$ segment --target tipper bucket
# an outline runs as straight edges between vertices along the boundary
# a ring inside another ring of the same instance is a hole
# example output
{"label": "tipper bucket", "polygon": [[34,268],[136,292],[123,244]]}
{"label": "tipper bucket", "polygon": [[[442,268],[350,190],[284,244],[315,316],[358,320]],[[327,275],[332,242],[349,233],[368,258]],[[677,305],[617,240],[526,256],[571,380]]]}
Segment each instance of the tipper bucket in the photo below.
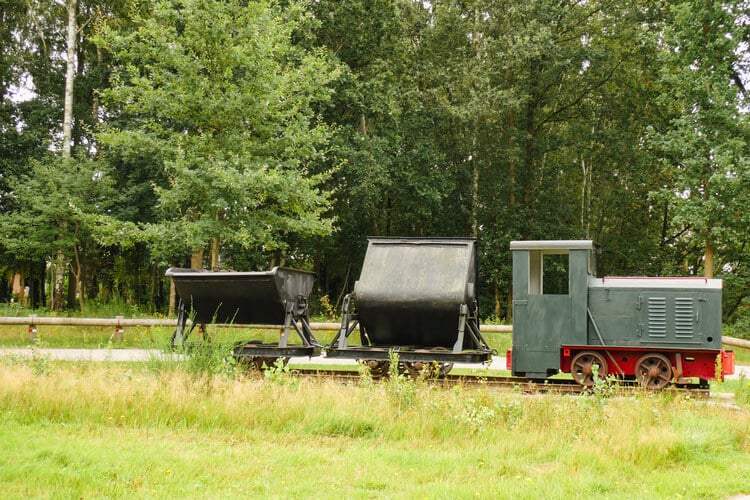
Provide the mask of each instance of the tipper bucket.
{"label": "tipper bucket", "polygon": [[195,270],[169,268],[165,275],[173,278],[177,295],[195,315],[194,323],[249,324],[260,324],[279,325],[284,323],[286,304],[301,299],[306,300],[312,289],[315,277],[314,273],[276,267],[270,271],[262,272],[214,272]]}
{"label": "tipper bucket", "polygon": [[[346,300],[342,328],[329,351],[350,349],[346,338],[359,323],[362,346],[394,348],[405,359],[435,358],[434,352],[445,351],[454,354],[469,350],[489,354],[489,348],[479,332],[476,284],[477,280],[476,243],[474,239],[452,238],[370,238],[360,277],[355,284],[353,294]],[[406,351],[422,351],[431,350],[429,355],[413,356]],[[356,305],[356,310],[351,311],[352,303]],[[343,355],[340,351],[332,355]]]}

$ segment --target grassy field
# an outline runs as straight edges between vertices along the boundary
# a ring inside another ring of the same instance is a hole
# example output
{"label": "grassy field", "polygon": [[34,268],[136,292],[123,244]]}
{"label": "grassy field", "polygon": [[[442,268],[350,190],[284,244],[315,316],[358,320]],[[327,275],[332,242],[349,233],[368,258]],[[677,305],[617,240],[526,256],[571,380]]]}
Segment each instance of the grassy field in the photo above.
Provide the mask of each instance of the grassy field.
{"label": "grassy field", "polygon": [[674,394],[622,393],[605,386],[586,396],[530,395],[472,387],[444,388],[400,378],[375,384],[366,377],[350,386],[325,380],[296,379],[282,368],[248,376],[229,363],[203,365],[159,359],[139,364],[57,363],[38,356],[28,360],[0,358],[0,490],[5,498],[53,497],[168,498],[566,498],[592,496],[615,498],[723,498],[750,491],[750,387],[745,379],[719,388],[736,392],[742,408]]}

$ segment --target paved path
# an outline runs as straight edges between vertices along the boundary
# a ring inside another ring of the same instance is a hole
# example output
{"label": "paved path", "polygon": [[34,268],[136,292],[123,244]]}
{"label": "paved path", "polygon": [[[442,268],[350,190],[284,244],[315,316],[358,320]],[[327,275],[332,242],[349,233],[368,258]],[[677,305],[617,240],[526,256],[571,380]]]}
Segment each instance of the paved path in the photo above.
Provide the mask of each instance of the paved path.
{"label": "paved path", "polygon": [[[25,357],[42,356],[55,360],[76,361],[115,361],[119,362],[128,361],[133,362],[163,359],[169,356],[174,356],[179,359],[182,355],[178,354],[167,354],[160,350],[132,349],[107,349],[43,348],[9,348],[0,350],[0,357],[5,356]],[[357,365],[355,360],[336,358],[312,357],[290,357],[290,364],[297,365],[313,364],[320,365]],[[505,369],[505,357],[496,357],[492,359],[489,368],[495,370]],[[456,367],[484,368],[484,365],[477,363],[455,363]]]}
{"label": "paved path", "polygon": [[[14,348],[12,349],[0,349],[0,357],[9,356],[23,357],[42,356],[55,360],[78,361],[98,361],[131,362],[164,359],[168,356],[183,356],[178,354],[167,354],[159,350],[133,349],[83,349],[65,348],[55,349],[45,348],[41,349],[33,348]],[[303,357],[292,357],[289,364],[298,365],[312,364],[321,365],[355,365],[356,361],[338,358],[317,357],[313,358]],[[504,370],[506,366],[506,357],[494,356],[489,366],[490,370]],[[736,366],[735,374],[727,377],[729,379],[738,379],[743,373],[746,378],[750,379],[750,366]],[[486,367],[482,364],[474,363],[456,363],[455,367],[480,369]]]}

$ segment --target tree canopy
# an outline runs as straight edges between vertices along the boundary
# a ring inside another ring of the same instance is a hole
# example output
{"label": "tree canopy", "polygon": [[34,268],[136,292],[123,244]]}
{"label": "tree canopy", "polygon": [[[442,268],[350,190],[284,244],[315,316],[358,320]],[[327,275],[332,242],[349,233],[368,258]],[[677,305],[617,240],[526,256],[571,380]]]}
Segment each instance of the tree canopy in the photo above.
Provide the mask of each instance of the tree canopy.
{"label": "tree canopy", "polygon": [[337,75],[336,65],[320,50],[303,50],[290,41],[300,13],[293,5],[277,11],[269,2],[207,1],[184,0],[156,2],[133,17],[127,28],[113,29],[105,25],[96,41],[113,57],[110,87],[102,90],[102,100],[114,122],[103,124],[97,138],[103,150],[122,157],[133,157],[145,144],[158,155],[160,173],[154,186],[161,217],[145,226],[154,249],[166,259],[212,242],[213,255],[219,256],[219,242],[227,242],[245,249],[287,249],[287,235],[325,235],[331,232],[327,193],[318,188],[326,179],[326,172],[315,172],[315,164],[323,159],[330,137],[330,127],[318,118],[317,108],[330,99],[330,85]]}
{"label": "tree canopy", "polygon": [[[168,301],[163,272],[167,265],[254,270],[282,263],[317,271],[320,295],[333,301],[351,288],[358,273],[367,236],[475,236],[479,240],[483,316],[506,319],[510,311],[510,239],[592,238],[603,245],[602,271],[612,274],[721,276],[725,281],[725,317],[729,322],[749,322],[750,125],[747,87],[750,82],[750,6],[746,0],[606,1],[571,2],[492,0],[348,0],[86,0],[49,2],[8,0],[0,5],[2,104],[0,111],[0,265],[5,279],[0,300],[9,299],[10,275],[19,273],[37,288],[68,270],[68,299],[119,296],[159,311]],[[67,49],[76,48],[70,141],[63,140]],[[65,37],[71,7],[75,14],[75,44]],[[68,141],[73,149],[69,159],[60,154]]]}

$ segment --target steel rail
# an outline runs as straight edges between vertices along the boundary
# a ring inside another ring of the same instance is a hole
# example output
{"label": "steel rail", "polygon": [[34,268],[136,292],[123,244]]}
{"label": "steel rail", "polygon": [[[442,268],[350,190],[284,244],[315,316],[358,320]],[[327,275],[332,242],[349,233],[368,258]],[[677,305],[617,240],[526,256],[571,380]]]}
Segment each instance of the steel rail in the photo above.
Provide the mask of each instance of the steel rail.
{"label": "steel rail", "polygon": [[[449,375],[443,377],[419,379],[412,379],[428,383],[450,387],[459,385],[483,386],[517,391],[524,394],[538,393],[579,394],[593,391],[595,389],[581,385],[570,379],[557,379],[535,380],[520,377],[496,375]],[[363,376],[357,371],[345,370],[291,368],[289,374],[306,378],[318,378],[346,383],[353,382],[358,383],[363,380]],[[669,392],[686,393],[706,397],[710,396],[709,390],[696,384],[677,384],[661,389],[659,393]],[[626,380],[616,380],[617,390],[639,391],[651,394],[655,392],[641,387],[635,381]],[[387,382],[388,377],[372,377],[372,381],[378,383]]]}

